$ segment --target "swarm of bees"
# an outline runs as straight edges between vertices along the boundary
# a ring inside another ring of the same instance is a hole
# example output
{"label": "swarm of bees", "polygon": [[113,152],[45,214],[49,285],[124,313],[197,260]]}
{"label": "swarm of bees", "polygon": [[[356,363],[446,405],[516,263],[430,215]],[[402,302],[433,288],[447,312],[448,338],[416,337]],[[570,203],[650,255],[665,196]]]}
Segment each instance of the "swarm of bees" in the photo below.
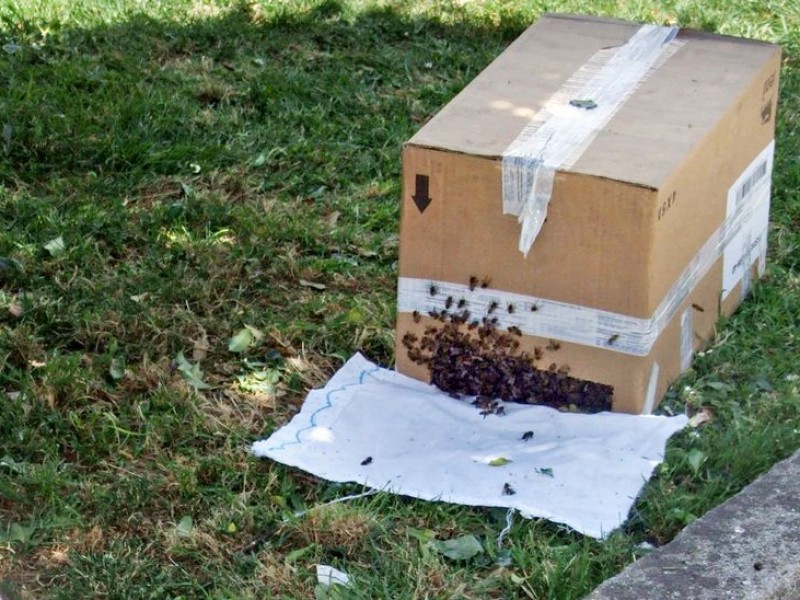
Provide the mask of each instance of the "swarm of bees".
{"label": "swarm of bees", "polygon": [[[569,376],[570,367],[551,362],[548,367],[538,368],[535,363],[543,359],[545,351],[537,346],[531,354],[520,349],[521,329],[511,325],[506,332],[498,326],[499,318],[493,315],[502,307],[499,302],[491,301],[485,315],[477,317],[466,309],[466,299],[448,297],[445,303],[446,309],[429,311],[428,315],[434,322],[419,335],[409,332],[404,335],[402,342],[411,360],[428,368],[432,383],[454,397],[469,396],[477,398],[473,403],[484,415],[504,415],[505,409],[496,399],[515,402],[546,405],[563,410],[590,412],[610,410],[614,387]],[[488,287],[489,279],[472,276],[469,281],[470,288]],[[556,340],[550,340],[545,349],[554,354],[561,346]],[[430,296],[436,296],[440,291],[432,284],[429,289]],[[414,323],[421,321],[420,312],[414,312]],[[515,307],[503,306],[509,314],[513,314]],[[538,308],[534,304],[531,310],[535,312]]]}

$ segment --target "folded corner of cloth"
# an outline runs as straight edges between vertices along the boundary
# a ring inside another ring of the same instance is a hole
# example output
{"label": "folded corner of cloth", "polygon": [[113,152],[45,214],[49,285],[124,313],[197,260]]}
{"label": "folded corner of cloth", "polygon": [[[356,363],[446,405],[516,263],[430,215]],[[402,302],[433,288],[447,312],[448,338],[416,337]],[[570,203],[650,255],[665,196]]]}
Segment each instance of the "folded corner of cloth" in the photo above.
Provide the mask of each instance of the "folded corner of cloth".
{"label": "folded corner of cloth", "polygon": [[635,500],[663,456],[668,438],[687,424],[687,417],[641,416],[613,413],[585,414],[565,413],[543,406],[504,403],[504,415],[482,415],[468,402],[452,398],[434,387],[378,366],[357,353],[331,378],[324,388],[310,391],[299,413],[266,439],[253,443],[253,453],[337,482],[355,482],[374,489],[425,499],[475,506],[516,508],[523,516],[549,519],[594,538],[603,538],[624,523]]}

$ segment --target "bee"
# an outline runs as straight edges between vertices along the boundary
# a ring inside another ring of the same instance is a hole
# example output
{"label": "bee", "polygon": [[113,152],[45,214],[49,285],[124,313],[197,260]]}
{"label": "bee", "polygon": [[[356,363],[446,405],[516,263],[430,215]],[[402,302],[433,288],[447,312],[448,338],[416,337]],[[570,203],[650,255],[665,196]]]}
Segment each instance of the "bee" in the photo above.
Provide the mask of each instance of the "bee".
{"label": "bee", "polygon": [[419,311],[418,310],[414,310],[412,314],[412,316],[414,323],[419,323],[421,320],[421,315]]}
{"label": "bee", "polygon": [[469,284],[470,291],[474,291],[478,284],[478,279],[475,275],[471,276],[470,275]]}
{"label": "bee", "polygon": [[491,397],[482,395],[478,395],[472,403],[474,406],[481,407],[488,407],[492,401]]}
{"label": "bee", "polygon": [[543,356],[543,352],[541,348],[539,347],[535,347],[534,350],[534,360],[540,360]]}
{"label": "bee", "polygon": [[515,311],[515,307],[513,304],[509,303],[507,307],[507,311],[509,314],[513,314]]}
{"label": "bee", "polygon": [[498,302],[496,301],[492,301],[489,306],[487,311],[488,315],[495,311],[498,307]]}
{"label": "bee", "polygon": [[522,332],[519,327],[515,326],[510,326],[508,329],[509,333],[514,334],[512,335],[522,336]]}
{"label": "bee", "polygon": [[608,345],[613,345],[619,338],[619,334],[613,334],[613,335],[609,337],[607,341]]}
{"label": "bee", "polygon": [[535,432],[531,431],[527,431],[521,436],[522,441],[530,441],[533,437]]}
{"label": "bee", "polygon": [[552,351],[556,351],[560,349],[560,343],[555,340],[551,339],[550,338],[549,343],[546,347],[546,349]]}
{"label": "bee", "polygon": [[452,307],[454,300],[452,296],[448,296],[445,302],[445,305],[446,309],[450,309]]}
{"label": "bee", "polygon": [[499,416],[502,416],[506,414],[505,407],[503,406],[499,406],[495,408],[495,414]]}
{"label": "bee", "polygon": [[479,326],[480,323],[476,320],[474,320],[468,325],[467,329],[470,331],[474,330],[475,329]]}
{"label": "bee", "polygon": [[537,312],[539,309],[539,307],[537,303],[533,303],[530,307],[530,311],[533,312]]}
{"label": "bee", "polygon": [[693,309],[697,310],[699,312],[704,312],[704,308],[700,305],[695,303],[692,303],[691,305]]}
{"label": "bee", "polygon": [[517,493],[515,491],[509,483],[504,483],[503,488],[503,495],[513,495]]}
{"label": "bee", "polygon": [[551,372],[556,372],[558,368],[557,364],[552,362],[548,368],[548,370]]}
{"label": "bee", "polygon": [[410,360],[420,365],[423,358],[421,352],[418,348],[409,348],[407,354]]}
{"label": "bee", "polygon": [[461,298],[458,302],[457,306],[460,310],[461,309],[465,307],[467,303],[465,298]]}
{"label": "bee", "polygon": [[410,349],[418,339],[416,335],[410,332],[406,332],[402,339],[403,345],[408,349]]}
{"label": "bee", "polygon": [[429,288],[429,294],[431,297],[436,296],[437,292],[438,294],[438,289],[436,285],[432,284],[431,284]]}
{"label": "bee", "polygon": [[361,466],[365,466],[371,464],[373,460],[371,456],[369,456],[360,462]]}
{"label": "bee", "polygon": [[570,370],[570,366],[565,364],[560,367],[557,371],[558,374],[563,376],[567,376],[569,374]]}
{"label": "bee", "polygon": [[481,288],[488,288],[492,280],[488,277],[484,277],[481,281]]}

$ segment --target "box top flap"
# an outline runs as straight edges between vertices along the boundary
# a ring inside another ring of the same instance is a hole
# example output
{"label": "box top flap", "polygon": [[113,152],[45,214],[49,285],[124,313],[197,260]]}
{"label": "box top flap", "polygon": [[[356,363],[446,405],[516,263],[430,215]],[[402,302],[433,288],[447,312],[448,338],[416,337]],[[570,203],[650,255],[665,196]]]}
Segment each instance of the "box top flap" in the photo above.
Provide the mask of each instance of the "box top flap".
{"label": "box top flap", "polygon": [[[681,45],[674,54],[657,66],[634,90],[610,120],[569,167],[562,170],[604,177],[655,188],[663,182],[745,90],[770,57],[780,53],[779,47],[766,43],[681,29],[677,38]],[[545,15],[529,28],[474,80],[411,138],[408,144],[486,157],[500,157],[541,109],[583,65],[599,51],[624,45],[641,26],[617,20],[567,15]]]}

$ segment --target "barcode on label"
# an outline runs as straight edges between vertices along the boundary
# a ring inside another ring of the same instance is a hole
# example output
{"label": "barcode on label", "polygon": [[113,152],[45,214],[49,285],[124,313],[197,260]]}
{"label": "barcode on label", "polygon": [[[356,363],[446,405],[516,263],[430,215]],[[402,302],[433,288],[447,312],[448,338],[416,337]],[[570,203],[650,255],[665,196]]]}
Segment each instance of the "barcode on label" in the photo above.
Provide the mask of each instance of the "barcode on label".
{"label": "barcode on label", "polygon": [[750,193],[754,187],[767,173],[768,163],[767,159],[764,159],[756,168],[740,185],[736,192],[736,209],[738,210],[742,202]]}

